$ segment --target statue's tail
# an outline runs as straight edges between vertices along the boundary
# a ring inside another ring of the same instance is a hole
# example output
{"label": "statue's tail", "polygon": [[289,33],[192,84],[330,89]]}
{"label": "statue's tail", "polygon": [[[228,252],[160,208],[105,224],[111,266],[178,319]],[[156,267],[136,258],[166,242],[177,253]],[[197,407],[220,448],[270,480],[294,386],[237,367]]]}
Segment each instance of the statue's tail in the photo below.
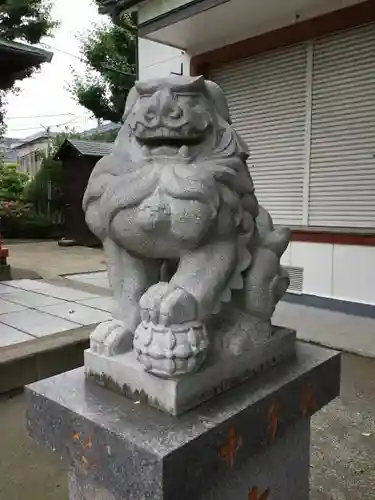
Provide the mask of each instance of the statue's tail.
{"label": "statue's tail", "polygon": [[245,282],[245,297],[246,311],[253,315],[266,320],[270,319],[278,302],[285,293],[289,285],[289,277],[287,272],[280,266],[280,260],[288,245],[290,240],[290,230],[286,228],[274,228],[272,219],[268,212],[262,207],[259,207],[259,214],[256,220],[258,237],[258,241],[253,250],[253,258],[250,267],[246,273]]}

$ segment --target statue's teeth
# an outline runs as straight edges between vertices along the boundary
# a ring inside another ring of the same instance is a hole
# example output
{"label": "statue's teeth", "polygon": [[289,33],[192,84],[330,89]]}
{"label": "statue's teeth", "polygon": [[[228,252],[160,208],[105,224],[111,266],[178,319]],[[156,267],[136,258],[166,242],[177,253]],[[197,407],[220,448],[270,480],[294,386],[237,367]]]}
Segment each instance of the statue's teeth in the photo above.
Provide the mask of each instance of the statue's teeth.
{"label": "statue's teeth", "polygon": [[183,157],[187,157],[189,153],[188,147],[185,145],[183,146],[181,146],[179,150],[179,154],[183,156]]}
{"label": "statue's teeth", "polygon": [[145,157],[149,157],[151,152],[150,153],[150,148],[148,146],[144,145],[142,147],[142,155]]}

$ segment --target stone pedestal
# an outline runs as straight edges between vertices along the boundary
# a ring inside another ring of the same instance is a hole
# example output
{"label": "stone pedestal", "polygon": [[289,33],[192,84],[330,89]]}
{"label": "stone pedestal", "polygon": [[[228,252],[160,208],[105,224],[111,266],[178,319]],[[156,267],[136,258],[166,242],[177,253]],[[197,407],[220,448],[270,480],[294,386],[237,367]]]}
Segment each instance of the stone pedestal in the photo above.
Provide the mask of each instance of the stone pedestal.
{"label": "stone pedestal", "polygon": [[28,386],[26,390],[28,401],[27,421],[30,435],[37,441],[58,453],[65,462],[69,476],[70,500],[309,500],[309,444],[311,415],[338,395],[340,382],[340,354],[312,345],[298,344],[296,357],[211,399],[178,418],[105,389],[85,379],[84,369],[79,369]]}
{"label": "stone pedestal", "polygon": [[211,356],[200,370],[180,377],[163,378],[148,374],[142,365],[138,362],[134,351],[112,357],[103,356],[90,349],[85,351],[85,363],[86,375],[101,385],[136,400],[140,399],[150,405],[174,415],[179,415],[245,380],[260,374],[279,363],[289,359],[295,355],[296,332],[287,328],[273,327],[273,334],[269,338],[251,346],[247,349],[243,348],[235,355],[231,352],[220,350]]}

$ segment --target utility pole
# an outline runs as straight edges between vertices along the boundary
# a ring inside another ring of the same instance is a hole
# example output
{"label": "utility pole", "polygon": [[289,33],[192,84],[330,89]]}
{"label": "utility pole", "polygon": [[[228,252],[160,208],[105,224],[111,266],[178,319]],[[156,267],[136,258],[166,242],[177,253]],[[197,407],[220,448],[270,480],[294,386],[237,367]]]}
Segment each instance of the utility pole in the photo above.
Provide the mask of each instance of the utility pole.
{"label": "utility pole", "polygon": [[[51,209],[52,189],[52,184],[51,179],[48,179],[47,184],[47,215],[49,219],[51,215]],[[47,136],[47,156],[50,156],[52,152],[51,137],[51,128],[50,126],[44,127],[46,126],[40,125],[46,130]]]}

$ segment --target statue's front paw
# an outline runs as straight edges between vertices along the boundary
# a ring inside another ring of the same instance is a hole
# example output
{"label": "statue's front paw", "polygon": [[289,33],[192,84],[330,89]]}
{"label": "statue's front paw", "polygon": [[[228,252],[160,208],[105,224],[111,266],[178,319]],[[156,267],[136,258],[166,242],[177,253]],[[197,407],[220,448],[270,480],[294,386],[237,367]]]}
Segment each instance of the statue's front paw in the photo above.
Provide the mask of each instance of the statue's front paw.
{"label": "statue's front paw", "polygon": [[141,311],[141,319],[146,322],[151,322],[155,324],[159,324],[159,319],[160,305],[164,297],[168,293],[169,287],[169,282],[160,282],[150,287],[141,298],[139,303]]}
{"label": "statue's front paw", "polygon": [[160,323],[166,326],[180,324],[197,320],[198,318],[198,305],[196,299],[188,292],[181,288],[175,288],[162,299],[160,306],[160,317],[159,319]]}
{"label": "statue's front paw", "polygon": [[125,323],[119,320],[111,320],[106,322],[99,324],[90,336],[90,346],[91,350],[101,355],[110,357],[131,350],[134,330],[132,328],[126,327]]}

